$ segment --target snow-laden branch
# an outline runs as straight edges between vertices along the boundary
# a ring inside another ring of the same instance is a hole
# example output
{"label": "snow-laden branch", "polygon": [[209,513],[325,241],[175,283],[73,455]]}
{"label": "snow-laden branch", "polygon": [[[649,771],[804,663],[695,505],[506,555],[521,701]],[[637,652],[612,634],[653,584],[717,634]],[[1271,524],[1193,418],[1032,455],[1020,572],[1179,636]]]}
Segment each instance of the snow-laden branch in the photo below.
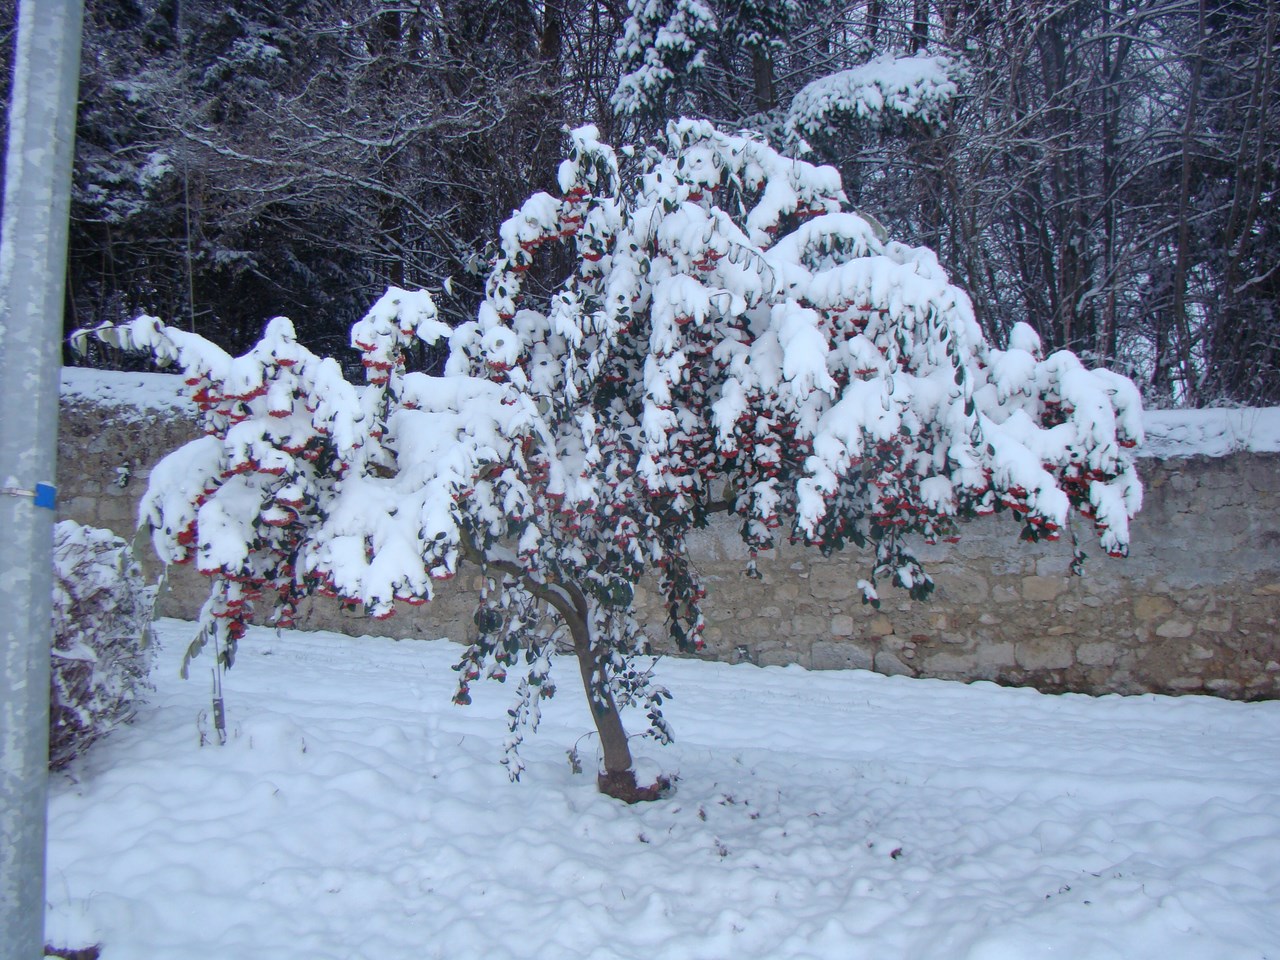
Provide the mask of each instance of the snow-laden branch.
{"label": "snow-laden branch", "polygon": [[929,125],[940,125],[945,121],[950,104],[958,94],[957,78],[962,72],[961,65],[949,57],[920,55],[901,57],[885,54],[862,65],[825,76],[806,85],[793,98],[784,123],[788,135],[803,144],[804,140],[822,134],[833,135],[839,126],[853,122],[882,123],[892,119],[910,119]]}

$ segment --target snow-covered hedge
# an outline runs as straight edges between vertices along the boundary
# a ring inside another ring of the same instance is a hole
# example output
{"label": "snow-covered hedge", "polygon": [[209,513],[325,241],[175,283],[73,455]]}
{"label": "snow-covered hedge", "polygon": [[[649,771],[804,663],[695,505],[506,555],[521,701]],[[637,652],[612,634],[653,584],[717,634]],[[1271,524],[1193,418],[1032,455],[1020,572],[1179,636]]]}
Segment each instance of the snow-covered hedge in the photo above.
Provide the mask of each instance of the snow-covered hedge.
{"label": "snow-covered hedge", "polygon": [[144,691],[150,688],[148,677],[154,653],[151,630],[154,589],[147,586],[126,542],[109,531],[66,520],[56,524],[54,546],[53,632],[49,737],[49,761],[52,769],[63,767],[116,726],[131,719]]}

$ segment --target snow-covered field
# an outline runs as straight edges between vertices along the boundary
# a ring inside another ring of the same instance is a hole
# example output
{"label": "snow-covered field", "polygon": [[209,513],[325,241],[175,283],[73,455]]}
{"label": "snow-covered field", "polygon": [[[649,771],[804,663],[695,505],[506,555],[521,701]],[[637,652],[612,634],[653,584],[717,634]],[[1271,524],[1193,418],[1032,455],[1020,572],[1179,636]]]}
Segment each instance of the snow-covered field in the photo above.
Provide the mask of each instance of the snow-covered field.
{"label": "snow-covered field", "polygon": [[[455,644],[252,631],[227,679],[230,744],[201,746],[211,658],[197,660],[187,683],[175,676],[191,625],[164,620],[156,692],[135,723],[100,744],[70,778],[54,780],[50,807],[48,940],[61,947],[101,943],[103,960],[527,958],[792,958],[984,960],[1233,960],[1280,959],[1280,703],[1243,704],[1203,698],[1046,696],[1025,690],[837,672],[664,660],[658,672],[677,695],[669,710],[679,741],[640,751],[680,778],[674,797],[633,808],[598,796],[588,776],[573,775],[565,753],[591,725],[570,662],[556,668],[562,689],[523,751],[529,767],[520,784],[510,784],[499,761],[509,691],[493,683],[479,687],[472,707],[451,705]],[[579,746],[590,767],[592,740]]]}

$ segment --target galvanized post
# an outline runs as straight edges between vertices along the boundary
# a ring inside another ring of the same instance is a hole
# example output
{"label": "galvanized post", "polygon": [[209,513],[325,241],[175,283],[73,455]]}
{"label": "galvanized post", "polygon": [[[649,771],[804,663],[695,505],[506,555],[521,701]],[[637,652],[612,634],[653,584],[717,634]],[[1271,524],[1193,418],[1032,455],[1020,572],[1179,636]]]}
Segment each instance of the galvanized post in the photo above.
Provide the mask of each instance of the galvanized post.
{"label": "galvanized post", "polygon": [[3,222],[0,226],[0,960],[35,960],[43,955],[49,672],[51,635],[52,539],[58,391],[70,185],[83,6],[82,0],[20,0],[6,159]]}

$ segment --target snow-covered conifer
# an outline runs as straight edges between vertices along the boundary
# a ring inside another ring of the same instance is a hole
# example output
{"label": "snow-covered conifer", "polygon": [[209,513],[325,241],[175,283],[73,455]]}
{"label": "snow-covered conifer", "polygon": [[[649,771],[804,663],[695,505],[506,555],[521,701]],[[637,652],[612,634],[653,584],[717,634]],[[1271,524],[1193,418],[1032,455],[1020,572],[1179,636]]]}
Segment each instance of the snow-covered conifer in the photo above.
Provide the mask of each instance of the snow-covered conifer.
{"label": "snow-covered conifer", "polygon": [[[786,535],[827,552],[853,544],[871,551],[867,577],[849,587],[874,604],[884,580],[924,599],[933,585],[911,548],[915,542],[956,539],[967,517],[1007,511],[1028,539],[1058,539],[1076,512],[1094,521],[1106,551],[1123,555],[1142,491],[1125,449],[1141,439],[1139,394],[1122,376],[1087,369],[1069,352],[1042,355],[1035,331],[1020,324],[1003,350],[984,342],[969,302],[928,250],[891,242],[867,219],[847,211],[837,171],[786,158],[760,139],[724,133],[704,121],[681,120],[625,170],[592,126],[574,130],[555,194],[536,193],[501,227],[500,248],[476,319],[448,331],[425,294],[391,291],[352,332],[369,375],[363,394],[335,378],[337,367],[303,353],[276,320],[256,350],[234,361],[148,319],[114,333],[183,364],[195,386],[210,382],[212,442],[196,444],[156,471],[144,510],[164,555],[179,560],[194,548],[202,569],[219,577],[212,615],[268,587],[286,607],[296,595],[328,591],[387,615],[395,602],[429,600],[432,579],[451,576],[467,560],[483,574],[474,641],[463,655],[456,700],[467,703],[474,680],[516,675],[509,763],[517,776],[520,727],[537,722],[539,699],[551,692],[550,645],[560,637],[572,645],[595,716],[603,753],[602,790],[631,799],[653,795],[658,786],[636,783],[619,707],[642,703],[659,740],[671,736],[631,610],[635,586],[646,572],[655,575],[675,643],[692,650],[701,646],[703,587],[688,559],[687,536],[717,511],[734,513],[753,556]],[[400,357],[412,339],[449,343],[444,376],[404,372]]]}
{"label": "snow-covered conifer", "polygon": [[957,78],[964,76],[964,66],[948,56],[919,54],[911,56],[883,54],[862,65],[822,77],[801,88],[793,98],[784,122],[786,133],[802,152],[807,152],[807,138],[836,136],[842,127],[860,122],[882,125],[896,121],[913,120],[925,125],[938,125],[944,121],[948,107],[958,94]]}
{"label": "snow-covered conifer", "polygon": [[616,53],[622,65],[622,73],[612,99],[615,112],[624,115],[661,112],[669,94],[680,89],[694,75],[706,65],[706,46],[717,30],[717,22],[711,7],[702,0],[629,0],[630,15],[625,23],[623,35],[617,42]]}

